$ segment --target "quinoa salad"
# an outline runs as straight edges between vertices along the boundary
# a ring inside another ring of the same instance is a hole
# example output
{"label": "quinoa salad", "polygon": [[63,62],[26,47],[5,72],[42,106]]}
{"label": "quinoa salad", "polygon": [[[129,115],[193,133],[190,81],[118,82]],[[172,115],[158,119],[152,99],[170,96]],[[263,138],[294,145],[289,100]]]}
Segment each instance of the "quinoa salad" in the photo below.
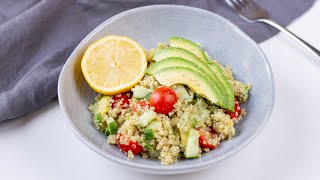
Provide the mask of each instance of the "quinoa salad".
{"label": "quinoa salad", "polygon": [[162,165],[170,165],[183,158],[187,159],[200,158],[202,154],[223,146],[223,140],[231,140],[236,134],[235,124],[239,122],[247,113],[245,108],[241,108],[241,104],[248,100],[251,87],[250,83],[241,82],[236,80],[229,65],[223,66],[217,61],[210,57],[200,45],[184,38],[171,37],[168,43],[159,43],[157,47],[145,52],[146,64],[146,69],[140,79],[130,88],[118,93],[101,93],[100,91],[88,108],[92,114],[92,120],[96,129],[105,135],[107,143],[116,146],[132,160],[136,155],[145,158],[159,159]]}

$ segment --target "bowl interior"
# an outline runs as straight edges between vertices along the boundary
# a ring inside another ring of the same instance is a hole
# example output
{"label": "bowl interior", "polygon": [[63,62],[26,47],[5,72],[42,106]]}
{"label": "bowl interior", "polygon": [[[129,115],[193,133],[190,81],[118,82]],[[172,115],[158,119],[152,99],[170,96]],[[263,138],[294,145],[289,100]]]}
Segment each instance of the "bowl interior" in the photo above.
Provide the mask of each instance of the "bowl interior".
{"label": "bowl interior", "polygon": [[[227,20],[207,11],[189,7],[179,6],[159,5],[140,8],[124,12],[106,21],[89,34],[77,47],[68,60],[61,74],[59,82],[59,97],[60,103],[68,121],[79,137],[89,146],[104,156],[110,159],[129,166],[149,169],[151,171],[157,171],[162,170],[169,171],[186,170],[192,167],[195,169],[209,165],[230,155],[242,148],[260,132],[269,117],[273,106],[274,94],[273,80],[271,71],[268,63],[265,57],[256,44],[241,31]],[[244,104],[248,112],[247,116],[240,122],[236,126],[236,136],[231,140],[224,141],[219,148],[208,153],[203,154],[201,158],[189,160],[180,160],[175,164],[167,167],[161,166],[158,160],[143,159],[136,156],[134,160],[128,160],[125,154],[119,151],[118,147],[106,144],[106,137],[95,129],[91,119],[91,115],[87,109],[96,94],[88,85],[81,72],[80,66],[80,62],[86,48],[92,43],[98,39],[110,34],[123,35],[131,37],[140,43],[144,48],[149,49],[156,46],[158,42],[167,42],[168,38],[172,36],[179,36],[187,38],[200,43],[209,54],[224,65],[229,64],[232,66],[235,78],[241,81],[252,83],[253,87],[248,102]]]}

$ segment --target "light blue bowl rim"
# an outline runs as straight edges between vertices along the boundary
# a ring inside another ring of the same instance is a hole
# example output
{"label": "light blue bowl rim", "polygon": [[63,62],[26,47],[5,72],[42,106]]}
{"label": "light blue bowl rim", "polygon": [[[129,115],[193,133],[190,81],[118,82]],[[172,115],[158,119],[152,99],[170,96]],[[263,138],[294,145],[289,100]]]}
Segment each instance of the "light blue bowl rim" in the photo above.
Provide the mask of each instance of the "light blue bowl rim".
{"label": "light blue bowl rim", "polygon": [[[82,40],[72,53],[65,64],[61,72],[59,77],[58,88],[58,97],[62,111],[68,123],[79,139],[90,148],[102,156],[113,161],[125,166],[136,168],[142,168],[146,170],[175,171],[180,171],[194,169],[212,165],[215,163],[227,158],[236,153],[242,149],[246,146],[262,131],[271,116],[274,104],[275,95],[274,80],[272,71],[269,63],[265,55],[259,46],[247,35],[234,24],[228,20],[220,16],[209,11],[193,7],[178,5],[151,5],[149,6],[145,6],[125,11],[114,16],[110,18],[101,24],[97,27]],[[191,164],[175,166],[160,166],[152,167],[142,164],[135,163],[134,161],[124,161],[115,157],[110,154],[106,153],[95,145],[88,139],[84,136],[81,133],[77,128],[72,122],[70,116],[66,112],[66,106],[61,96],[62,91],[62,86],[60,82],[62,82],[63,75],[67,68],[70,64],[71,60],[70,59],[77,51],[79,47],[82,47],[85,42],[94,34],[99,31],[108,24],[109,24],[124,16],[130,15],[142,10],[150,9],[155,10],[162,9],[165,8],[169,8],[173,11],[177,9],[182,9],[194,11],[199,13],[203,13],[214,17],[219,19],[232,28],[249,42],[256,47],[263,58],[267,66],[267,71],[269,76],[270,82],[271,91],[270,102],[267,113],[264,119],[257,130],[256,130],[252,136],[244,141],[238,146],[233,149],[234,150],[228,152],[217,158],[203,162],[195,164]]]}

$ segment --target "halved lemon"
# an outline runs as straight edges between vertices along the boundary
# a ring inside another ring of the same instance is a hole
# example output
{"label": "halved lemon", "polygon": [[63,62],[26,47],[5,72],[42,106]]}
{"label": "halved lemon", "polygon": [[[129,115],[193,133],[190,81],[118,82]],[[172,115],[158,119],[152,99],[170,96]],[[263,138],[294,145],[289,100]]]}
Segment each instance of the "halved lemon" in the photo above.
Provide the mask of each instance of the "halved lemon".
{"label": "halved lemon", "polygon": [[85,78],[90,86],[97,92],[102,94],[109,95],[113,95],[129,91],[132,87],[136,85],[144,76],[147,65],[146,55],[142,47],[135,41],[128,37],[122,36],[110,35],[100,39],[88,47],[82,59],[81,64],[81,68]]}

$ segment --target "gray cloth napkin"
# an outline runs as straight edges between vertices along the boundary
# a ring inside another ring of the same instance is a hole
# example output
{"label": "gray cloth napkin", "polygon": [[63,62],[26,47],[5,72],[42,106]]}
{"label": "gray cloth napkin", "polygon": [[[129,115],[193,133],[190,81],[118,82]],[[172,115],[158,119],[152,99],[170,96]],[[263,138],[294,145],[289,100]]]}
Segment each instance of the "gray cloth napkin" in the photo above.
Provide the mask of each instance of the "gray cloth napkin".
{"label": "gray cloth napkin", "polygon": [[[21,1],[11,0],[0,0],[0,115],[0,121],[15,118],[23,115],[45,105],[57,97],[57,85],[58,77],[64,63],[75,47],[88,33],[98,25],[112,16],[123,11],[133,8],[147,5],[158,4],[177,4],[197,7],[209,10],[225,17],[232,21],[259,43],[278,32],[271,27],[260,24],[250,24],[242,20],[230,10],[222,0],[107,0],[25,0]],[[269,11],[271,16],[281,24],[286,25],[299,16],[312,6],[315,0],[256,0]]]}

